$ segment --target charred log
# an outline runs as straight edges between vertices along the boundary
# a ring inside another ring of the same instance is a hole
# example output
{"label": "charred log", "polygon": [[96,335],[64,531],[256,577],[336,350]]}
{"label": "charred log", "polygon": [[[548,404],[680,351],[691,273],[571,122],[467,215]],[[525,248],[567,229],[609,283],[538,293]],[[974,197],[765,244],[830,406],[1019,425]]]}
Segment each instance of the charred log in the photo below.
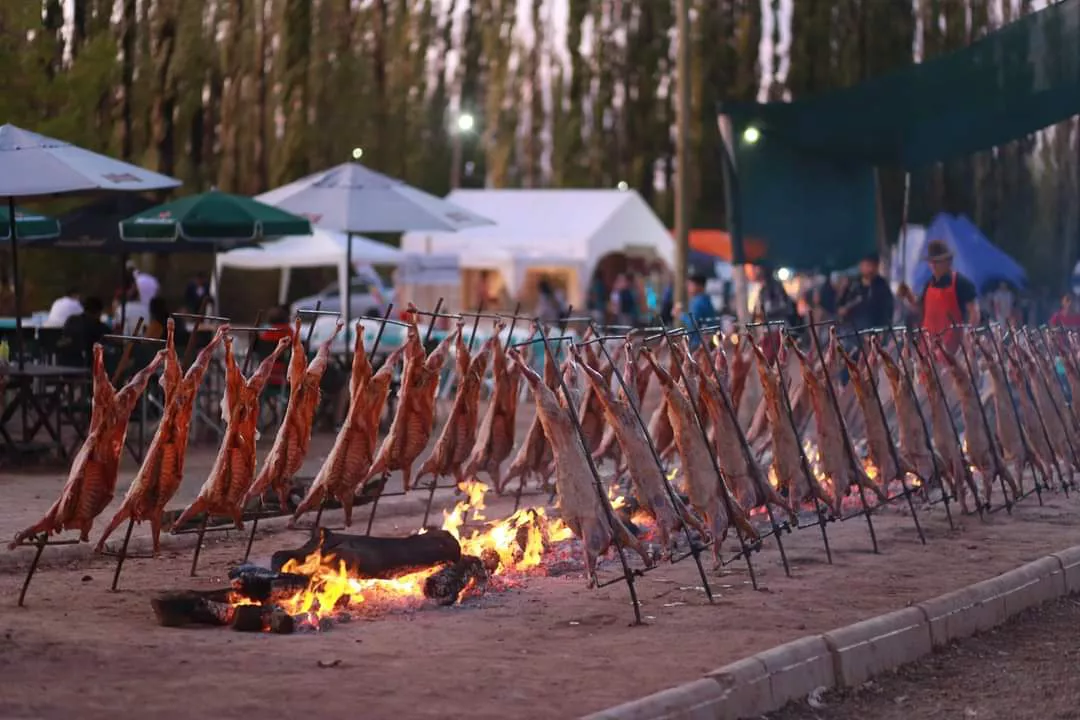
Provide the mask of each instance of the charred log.
{"label": "charred log", "polygon": [[159,624],[166,627],[178,627],[194,624],[203,625],[224,626],[233,623],[235,608],[228,603],[229,589],[210,591],[190,591],[168,592],[151,599],[151,604]]}
{"label": "charred log", "polygon": [[245,564],[230,570],[229,575],[233,590],[238,594],[252,601],[263,604],[273,604],[282,599],[289,598],[306,589],[311,579],[307,575],[277,572],[250,564]]}
{"label": "charred log", "polygon": [[483,561],[475,556],[463,556],[460,560],[445,566],[426,579],[424,586],[424,596],[446,606],[455,604],[463,594],[480,593],[487,584],[488,574]]}
{"label": "charred log", "polygon": [[324,563],[332,562],[335,570],[342,561],[350,575],[363,578],[389,579],[414,571],[445,563],[455,563],[461,559],[461,550],[457,539],[447,531],[438,530],[402,538],[384,538],[337,533],[318,527],[308,542],[300,549],[275,552],[271,560],[271,569],[278,573],[290,559],[300,562],[314,553],[320,553]]}

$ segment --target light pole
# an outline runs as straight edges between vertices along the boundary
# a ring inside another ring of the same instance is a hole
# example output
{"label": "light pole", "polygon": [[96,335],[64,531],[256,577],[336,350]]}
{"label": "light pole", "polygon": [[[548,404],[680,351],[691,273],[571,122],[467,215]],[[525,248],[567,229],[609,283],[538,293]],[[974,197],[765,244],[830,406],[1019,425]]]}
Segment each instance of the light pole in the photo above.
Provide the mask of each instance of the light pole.
{"label": "light pole", "polygon": [[451,190],[460,188],[463,154],[463,136],[472,132],[475,126],[475,117],[469,113],[460,113],[451,128],[452,142],[452,155],[450,185]]}
{"label": "light pole", "polygon": [[689,0],[677,0],[677,56],[676,63],[677,107],[675,201],[674,213],[676,246],[675,257],[674,303],[683,308],[687,307],[686,286],[689,237],[689,156],[690,76],[690,59]]}

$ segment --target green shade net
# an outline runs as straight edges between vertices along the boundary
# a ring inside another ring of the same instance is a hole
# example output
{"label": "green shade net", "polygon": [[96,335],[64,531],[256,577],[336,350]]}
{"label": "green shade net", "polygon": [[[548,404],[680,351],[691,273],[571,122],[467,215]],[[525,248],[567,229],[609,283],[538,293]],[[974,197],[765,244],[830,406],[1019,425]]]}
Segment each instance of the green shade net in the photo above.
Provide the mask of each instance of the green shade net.
{"label": "green shade net", "polygon": [[[58,237],[60,233],[60,226],[57,220],[53,218],[32,213],[16,208],[15,212],[16,218],[16,236],[18,240],[27,240],[53,238]],[[5,205],[0,208],[0,239],[11,240],[11,223],[9,207]]]}
{"label": "green shade net", "polygon": [[[873,171],[874,166],[914,168],[959,157],[1015,140],[1080,113],[1080,0],[1066,0],[1020,19],[963,49],[853,87],[792,103],[724,104],[719,111],[731,119],[735,137],[734,157],[738,168],[744,233],[766,239],[773,262],[800,267],[844,266],[874,249],[876,233]],[[748,145],[740,135],[750,126],[760,129],[760,141]]]}
{"label": "green shade net", "polygon": [[159,241],[173,241],[179,239],[195,241],[240,241],[292,235],[311,235],[310,222],[306,219],[243,196],[212,191],[198,195],[189,196],[147,210],[119,223],[122,240]]}

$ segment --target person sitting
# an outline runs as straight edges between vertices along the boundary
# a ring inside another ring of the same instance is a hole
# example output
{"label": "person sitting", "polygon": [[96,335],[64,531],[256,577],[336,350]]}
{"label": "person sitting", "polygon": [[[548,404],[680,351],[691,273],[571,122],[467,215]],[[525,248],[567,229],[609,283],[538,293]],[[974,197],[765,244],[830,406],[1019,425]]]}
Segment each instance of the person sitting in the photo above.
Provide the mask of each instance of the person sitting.
{"label": "person sitting", "polygon": [[68,290],[65,294],[52,303],[48,316],[43,323],[43,327],[50,328],[63,328],[69,318],[82,314],[84,310],[79,298],[79,291],[73,288]]}
{"label": "person sitting", "polygon": [[[155,338],[164,338],[168,320],[171,314],[163,297],[157,296],[150,301],[148,310],[150,319],[145,333],[146,337]],[[181,349],[177,352],[183,353],[188,339],[188,332],[183,322],[175,322],[174,327],[174,344]]]}
{"label": "person sitting", "polygon": [[100,298],[90,296],[82,305],[82,312],[68,318],[63,327],[60,339],[57,344],[57,359],[60,365],[76,367],[90,367],[93,345],[101,341],[104,335],[108,334],[110,329],[101,319],[104,307]]}

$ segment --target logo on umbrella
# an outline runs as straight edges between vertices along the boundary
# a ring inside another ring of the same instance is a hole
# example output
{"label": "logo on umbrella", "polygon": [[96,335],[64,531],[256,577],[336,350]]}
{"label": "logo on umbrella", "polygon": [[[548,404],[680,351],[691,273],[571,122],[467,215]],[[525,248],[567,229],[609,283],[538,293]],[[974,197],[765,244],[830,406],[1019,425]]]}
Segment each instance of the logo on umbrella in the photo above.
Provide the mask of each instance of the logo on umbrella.
{"label": "logo on umbrella", "polygon": [[141,182],[142,180],[137,176],[130,173],[110,173],[102,176],[104,179],[117,184],[125,182]]}
{"label": "logo on umbrella", "polygon": [[300,213],[301,216],[304,217],[313,223],[317,224],[322,218],[322,214]]}

